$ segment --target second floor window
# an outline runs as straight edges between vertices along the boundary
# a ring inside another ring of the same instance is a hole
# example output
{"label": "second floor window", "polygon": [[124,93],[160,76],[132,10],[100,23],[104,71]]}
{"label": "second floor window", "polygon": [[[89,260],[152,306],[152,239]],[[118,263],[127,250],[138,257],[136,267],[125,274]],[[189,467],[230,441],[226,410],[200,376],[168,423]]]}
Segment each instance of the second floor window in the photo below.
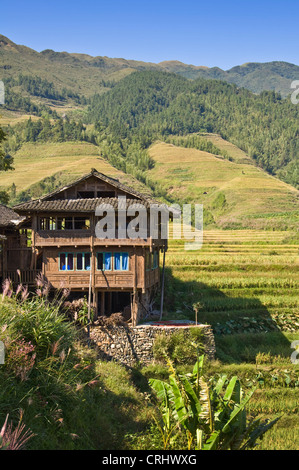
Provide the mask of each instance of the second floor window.
{"label": "second floor window", "polygon": [[158,268],[159,264],[159,252],[158,250],[154,250],[152,258],[152,269],[154,269]]}
{"label": "second floor window", "polygon": [[76,269],[80,271],[90,271],[91,267],[91,254],[89,253],[77,253],[76,258],[77,260]]}
{"label": "second floor window", "polygon": [[114,256],[114,270],[116,270],[127,271],[129,268],[129,257],[128,253],[115,253]]}
{"label": "second floor window", "polygon": [[97,269],[103,271],[110,271],[112,268],[112,257],[111,253],[104,252],[100,252],[98,253],[97,254]]}
{"label": "second floor window", "polygon": [[72,253],[60,253],[59,258],[59,270],[64,271],[73,271],[74,269],[74,254]]}
{"label": "second floor window", "polygon": [[57,229],[57,225],[56,218],[54,217],[41,217],[40,220],[40,230],[55,230]]}
{"label": "second floor window", "polygon": [[85,230],[90,229],[90,218],[70,216],[71,217],[41,217],[39,223],[39,229],[42,230]]}

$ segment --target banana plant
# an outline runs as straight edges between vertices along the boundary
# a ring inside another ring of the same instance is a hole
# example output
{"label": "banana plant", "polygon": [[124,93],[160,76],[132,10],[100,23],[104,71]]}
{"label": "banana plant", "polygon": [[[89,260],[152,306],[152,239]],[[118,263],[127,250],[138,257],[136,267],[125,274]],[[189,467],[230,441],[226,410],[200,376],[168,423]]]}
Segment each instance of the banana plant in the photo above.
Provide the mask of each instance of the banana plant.
{"label": "banana plant", "polygon": [[271,421],[252,420],[248,419],[246,408],[255,390],[251,390],[245,394],[236,375],[229,380],[226,375],[222,375],[217,381],[213,380],[208,383],[203,376],[203,370],[204,356],[199,356],[191,374],[178,374],[171,360],[167,358],[170,373],[169,382],[156,379],[152,379],[148,382],[156,394],[160,409],[163,423],[159,428],[163,437],[164,449],[168,448],[174,432],[180,428],[186,433],[189,451],[193,447],[198,450],[225,450],[250,449],[256,445],[256,441],[276,423],[280,416]]}

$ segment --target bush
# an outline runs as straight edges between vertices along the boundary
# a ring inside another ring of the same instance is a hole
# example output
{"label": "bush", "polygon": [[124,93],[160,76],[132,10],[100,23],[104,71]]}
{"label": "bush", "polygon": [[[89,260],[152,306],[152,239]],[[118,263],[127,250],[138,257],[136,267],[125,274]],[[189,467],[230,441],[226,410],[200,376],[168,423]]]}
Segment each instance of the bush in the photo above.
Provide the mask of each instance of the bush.
{"label": "bush", "polygon": [[174,332],[168,335],[164,333],[157,335],[154,342],[153,349],[154,358],[159,361],[164,361],[166,356],[171,358],[172,361],[176,364],[193,364],[197,356],[197,351],[203,351],[203,333],[201,328],[193,327]]}
{"label": "bush", "polygon": [[53,344],[59,344],[60,349],[68,349],[77,337],[77,332],[73,324],[69,322],[66,318],[60,311],[60,304],[55,302],[50,302],[43,297],[33,296],[31,300],[19,301],[15,298],[4,297],[0,306],[0,323],[2,327],[0,334],[0,338],[5,344],[22,339],[25,343],[29,343],[35,348],[35,352],[39,359],[45,358]]}

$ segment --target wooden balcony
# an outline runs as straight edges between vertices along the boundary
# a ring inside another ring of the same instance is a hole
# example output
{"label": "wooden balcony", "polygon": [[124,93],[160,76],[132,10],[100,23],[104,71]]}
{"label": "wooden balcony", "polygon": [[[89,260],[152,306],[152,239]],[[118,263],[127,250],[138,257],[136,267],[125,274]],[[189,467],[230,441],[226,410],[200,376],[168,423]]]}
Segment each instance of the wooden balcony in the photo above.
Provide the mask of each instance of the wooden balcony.
{"label": "wooden balcony", "polygon": [[[95,288],[110,289],[116,289],[133,288],[134,282],[132,272],[118,272],[97,271],[93,276],[92,284]],[[51,283],[54,288],[59,288],[63,285],[65,288],[88,290],[90,279],[90,272],[83,273],[75,272],[72,273],[68,272],[59,272],[57,273],[47,273],[46,276],[47,280]]]}
{"label": "wooden balcony", "polygon": [[4,271],[3,274],[3,279],[9,279],[14,283],[12,284],[17,284],[21,283],[24,285],[34,285],[38,274],[40,274],[40,270],[19,270],[20,272],[20,276],[17,271],[18,270],[10,270],[8,271]]}
{"label": "wooden balcony", "polygon": [[63,231],[59,230],[53,230],[49,231],[43,230],[35,233],[35,246],[39,247],[50,246],[72,246],[76,245],[81,246],[89,246],[92,234],[91,230],[79,230],[81,231],[67,230]]}
{"label": "wooden balcony", "polygon": [[[95,288],[104,289],[113,289],[117,290],[126,289],[134,289],[135,275],[132,271],[97,271],[92,274],[92,284]],[[60,272],[46,272],[45,276],[54,288],[61,288],[62,286],[66,288],[87,290],[89,288],[90,278],[90,272],[64,272],[58,271]],[[148,288],[159,283],[160,277],[160,271],[158,268],[147,272],[145,278],[143,277],[137,278],[136,287],[140,289]]]}
{"label": "wooden balcony", "polygon": [[40,231],[35,233],[35,247],[45,247],[54,246],[58,247],[65,246],[89,246],[92,244],[95,246],[153,246],[151,245],[160,246],[164,245],[164,240],[153,240],[150,236],[146,239],[137,238],[135,239],[126,238],[104,239],[100,239],[94,236],[94,232],[91,230],[67,230],[63,231],[54,230],[52,231]]}

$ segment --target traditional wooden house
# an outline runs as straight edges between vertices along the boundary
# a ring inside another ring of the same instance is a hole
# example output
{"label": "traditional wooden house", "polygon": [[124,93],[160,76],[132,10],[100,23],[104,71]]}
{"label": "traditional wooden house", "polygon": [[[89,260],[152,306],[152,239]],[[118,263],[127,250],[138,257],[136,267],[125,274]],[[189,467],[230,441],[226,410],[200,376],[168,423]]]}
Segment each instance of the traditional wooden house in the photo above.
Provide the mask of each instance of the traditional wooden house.
{"label": "traditional wooden house", "polygon": [[[149,225],[135,237],[128,237],[128,229],[134,227],[134,220],[138,207],[142,208],[149,223],[151,204],[158,204],[149,197],[122,184],[116,180],[93,170],[91,172],[69,185],[38,199],[18,205],[14,209],[21,216],[26,217],[26,222],[31,228],[30,244],[32,257],[29,271],[33,273],[40,271],[54,289],[69,288],[73,297],[90,294],[96,314],[105,315],[125,310],[130,311],[132,325],[136,325],[139,319],[149,308],[152,297],[160,282],[159,253],[167,251],[167,238],[161,234],[161,217],[155,220],[157,226],[156,235],[151,236]],[[110,222],[104,223],[111,212],[111,208],[115,209],[115,226],[109,232]],[[102,231],[107,227],[106,236]],[[99,234],[99,227],[103,229]]]}
{"label": "traditional wooden house", "polygon": [[[25,218],[20,216],[12,209],[0,204],[0,277],[2,281],[5,278],[12,278],[16,279],[17,275],[17,270],[19,269],[29,274],[29,270],[31,269],[32,251],[28,243],[27,231]],[[23,280],[28,283],[32,282],[34,277],[33,271],[31,271],[29,277]]]}

